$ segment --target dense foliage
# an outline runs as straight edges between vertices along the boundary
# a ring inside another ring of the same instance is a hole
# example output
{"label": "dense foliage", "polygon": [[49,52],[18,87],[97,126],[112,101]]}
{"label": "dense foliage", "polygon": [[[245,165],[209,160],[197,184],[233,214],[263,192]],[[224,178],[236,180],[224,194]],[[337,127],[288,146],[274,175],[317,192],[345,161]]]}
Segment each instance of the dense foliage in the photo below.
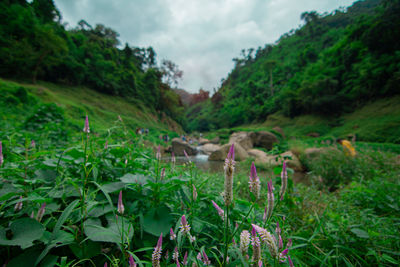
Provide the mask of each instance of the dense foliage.
{"label": "dense foliage", "polygon": [[[37,79],[74,85],[84,85],[104,93],[126,97],[137,104],[143,104],[155,110],[164,111],[168,114],[178,118],[182,110],[179,98],[162,79],[170,79],[174,81],[182,76],[176,65],[170,65],[176,67],[171,71],[167,65],[158,68],[156,64],[156,54],[152,47],[144,48],[132,47],[127,44],[121,48],[117,32],[101,24],[93,27],[82,19],[76,28],[67,31],[61,20],[61,15],[55,6],[53,0],[35,0],[30,3],[23,0],[7,0],[0,2],[0,59],[2,63],[0,67],[0,76],[9,78],[29,80],[36,82]],[[180,76],[174,77],[177,71]]]}
{"label": "dense foliage", "polygon": [[195,106],[188,111],[188,116],[192,119],[187,127],[189,130],[198,129],[203,131],[265,120],[268,115],[279,112],[291,117],[303,114],[317,114],[327,116],[336,116],[341,113],[351,111],[362,104],[378,98],[391,96],[400,93],[400,48],[398,40],[400,39],[400,1],[390,1],[368,0],[357,2],[347,9],[336,10],[329,14],[319,14],[315,11],[303,13],[301,17],[304,22],[304,26],[283,35],[275,44],[268,44],[263,48],[243,50],[240,58],[235,58],[235,67],[222,83],[221,87],[208,102]]}

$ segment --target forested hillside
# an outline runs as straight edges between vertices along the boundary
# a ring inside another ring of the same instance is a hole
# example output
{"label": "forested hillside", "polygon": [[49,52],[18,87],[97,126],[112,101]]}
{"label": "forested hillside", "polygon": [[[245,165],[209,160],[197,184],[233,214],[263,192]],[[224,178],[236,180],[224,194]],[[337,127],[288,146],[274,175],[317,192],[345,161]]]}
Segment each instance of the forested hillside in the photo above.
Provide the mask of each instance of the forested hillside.
{"label": "forested hillside", "polygon": [[242,50],[241,57],[233,59],[236,65],[227,78],[222,80],[221,88],[210,99],[191,108],[188,113],[190,123],[186,126],[190,130],[207,130],[265,121],[268,115],[278,112],[290,117],[307,114],[315,114],[332,117],[352,111],[366,103],[384,97],[389,97],[400,93],[400,0],[368,0],[354,3],[351,7],[334,11],[328,14],[319,14],[315,11],[305,12],[301,15],[304,25],[283,35],[275,44],[268,44],[263,48]]}
{"label": "forested hillside", "polygon": [[[177,67],[173,64],[163,64],[159,68],[156,63],[156,53],[152,47],[145,48],[135,47],[128,44],[121,46],[117,32],[101,24],[92,26],[82,19],[77,27],[67,30],[62,21],[62,16],[51,0],[35,0],[30,3],[24,0],[6,0],[0,2],[0,66],[0,77],[15,79],[36,83],[37,79],[70,85],[84,85],[100,92],[112,95],[122,96],[137,105],[143,105],[154,111],[164,111],[169,115],[179,119],[183,109],[178,97],[162,79],[174,74],[177,69],[169,70],[168,66]],[[178,77],[171,77],[170,81]]]}

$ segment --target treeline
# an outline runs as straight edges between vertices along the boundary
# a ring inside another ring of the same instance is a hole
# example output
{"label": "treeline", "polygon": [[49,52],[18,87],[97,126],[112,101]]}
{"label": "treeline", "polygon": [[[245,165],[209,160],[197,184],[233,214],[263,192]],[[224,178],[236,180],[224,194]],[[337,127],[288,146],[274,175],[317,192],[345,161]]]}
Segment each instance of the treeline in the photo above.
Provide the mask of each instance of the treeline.
{"label": "treeline", "polygon": [[[29,80],[33,82],[40,80],[76,85],[84,85],[107,94],[122,96],[149,107],[154,110],[162,111],[177,118],[182,114],[183,108],[178,97],[163,80],[169,80],[182,77],[181,71],[176,78],[177,66],[169,61],[163,62],[162,67],[157,67],[156,54],[152,47],[145,48],[133,47],[127,44],[121,48],[117,32],[101,24],[97,24],[93,27],[82,19],[75,28],[68,31],[62,23],[61,15],[52,0],[34,0],[29,3],[24,0],[2,0],[0,4],[0,63],[0,76],[8,78]],[[167,69],[170,65],[175,69]]]}
{"label": "treeline", "polygon": [[400,0],[368,0],[356,2],[349,8],[336,10],[329,14],[319,14],[315,11],[302,13],[301,18],[304,22],[303,26],[284,35],[274,44],[268,44],[263,48],[242,50],[241,57],[234,59],[235,67],[225,80],[223,78],[221,88],[207,101],[188,110],[189,123],[186,127],[190,130],[206,130],[223,127],[228,127],[248,123],[264,121],[269,114],[280,112],[291,117],[302,114],[315,114],[333,116],[352,110],[367,101],[400,93]]}

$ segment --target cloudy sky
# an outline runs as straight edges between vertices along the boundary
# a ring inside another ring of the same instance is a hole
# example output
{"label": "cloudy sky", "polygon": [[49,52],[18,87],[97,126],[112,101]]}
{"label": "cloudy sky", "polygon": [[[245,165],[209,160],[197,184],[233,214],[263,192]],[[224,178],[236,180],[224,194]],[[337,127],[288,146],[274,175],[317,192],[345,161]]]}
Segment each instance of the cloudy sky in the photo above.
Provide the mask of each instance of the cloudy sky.
{"label": "cloudy sky", "polygon": [[151,46],[156,50],[158,62],[164,59],[173,60],[184,72],[184,77],[178,86],[194,93],[201,88],[208,90],[219,87],[221,78],[225,78],[233,66],[232,58],[239,56],[241,49],[254,48],[275,42],[281,35],[298,26],[301,22],[300,14],[305,11],[315,10],[321,13],[330,12],[342,6],[349,6],[355,0],[55,0],[56,5],[62,14],[64,22],[68,22],[69,26],[75,27],[80,19],[84,19],[93,26],[97,23],[101,23],[116,30],[120,35],[121,44],[127,42],[132,46],[146,47]]}

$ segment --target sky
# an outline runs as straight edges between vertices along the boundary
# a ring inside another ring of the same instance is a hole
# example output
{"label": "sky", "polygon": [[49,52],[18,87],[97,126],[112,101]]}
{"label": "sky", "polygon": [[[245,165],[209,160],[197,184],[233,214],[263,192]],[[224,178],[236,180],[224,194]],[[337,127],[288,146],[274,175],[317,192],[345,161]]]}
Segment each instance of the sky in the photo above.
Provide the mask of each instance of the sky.
{"label": "sky", "polygon": [[184,74],[178,86],[190,92],[196,92],[201,88],[210,91],[219,87],[222,78],[226,78],[234,65],[232,59],[240,56],[241,49],[263,47],[267,44],[276,42],[282,34],[299,27],[301,23],[300,16],[302,12],[314,10],[320,13],[332,11],[340,7],[350,6],[355,0],[54,0],[57,7],[62,13],[63,21],[68,23],[69,27],[75,27],[78,21],[83,19],[93,26],[100,23],[117,31],[120,35],[121,44],[128,42],[130,46],[141,47],[147,47],[152,46],[157,54],[158,64],[164,59],[170,60],[177,64]]}

